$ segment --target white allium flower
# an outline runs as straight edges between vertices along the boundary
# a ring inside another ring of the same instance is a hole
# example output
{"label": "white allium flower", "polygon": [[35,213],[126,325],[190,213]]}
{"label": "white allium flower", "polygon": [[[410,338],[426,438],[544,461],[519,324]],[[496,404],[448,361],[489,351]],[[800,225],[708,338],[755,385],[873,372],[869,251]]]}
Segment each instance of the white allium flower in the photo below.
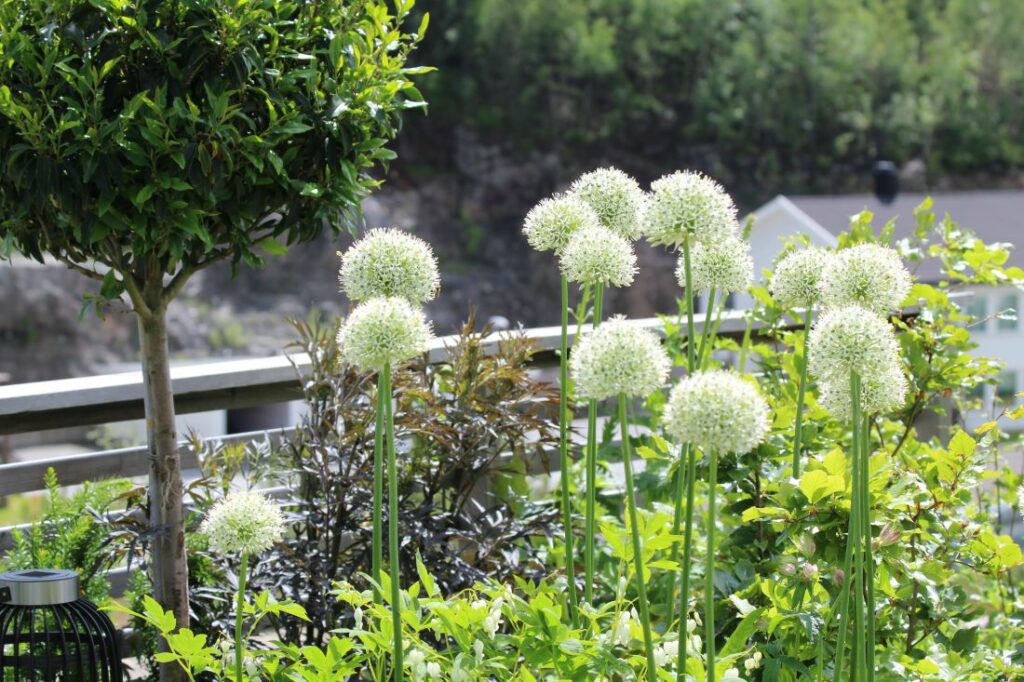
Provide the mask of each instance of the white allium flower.
{"label": "white allium flower", "polygon": [[602,227],[588,227],[580,230],[573,234],[560,256],[560,268],[569,281],[585,285],[591,285],[625,287],[631,284],[637,271],[636,260],[632,245],[629,241]]}
{"label": "white allium flower", "polygon": [[652,194],[648,204],[645,233],[652,244],[678,247],[682,245],[687,234],[695,241],[711,244],[736,234],[738,227],[736,207],[732,199],[717,182],[699,172],[683,171],[667,175],[652,183]]}
{"label": "white allium flower", "polygon": [[431,335],[431,329],[422,312],[403,298],[393,297],[389,298],[377,297],[360,304],[348,317],[339,331],[337,339],[343,361],[365,370],[378,370],[389,364],[397,364],[408,360],[426,351]]}
{"label": "white allium flower", "polygon": [[[901,367],[894,362],[889,366],[879,368],[861,379],[860,400],[862,414],[867,415],[888,413],[901,406],[905,400],[908,387],[908,381]],[[853,418],[852,407],[851,383],[849,375],[844,376],[836,375],[822,381],[819,387],[820,391],[819,402],[828,411],[841,420],[848,421]]]}
{"label": "white allium flower", "polygon": [[401,297],[417,305],[435,298],[440,284],[437,261],[429,244],[425,241],[396,228],[372,229],[344,253],[338,252],[341,259],[339,278],[342,290],[353,302],[361,302],[376,297]]}
{"label": "white allium flower", "polygon": [[736,374],[720,370],[709,370],[696,373],[680,381],[671,392],[665,411],[665,422],[667,431],[681,441],[695,446],[707,453],[713,451],[723,454],[746,454],[763,442],[769,430],[769,407],[756,387]]}
{"label": "white allium flower", "polygon": [[202,530],[209,538],[211,549],[222,555],[242,554],[246,555],[255,554],[268,550],[284,536],[284,520],[278,505],[257,490],[231,493],[214,503],[202,525]]}
{"label": "white allium flower", "polygon": [[813,325],[808,340],[809,371],[821,381],[849,381],[850,373],[855,372],[859,374],[863,383],[870,383],[875,376],[898,364],[899,358],[898,343],[891,327],[886,320],[866,309],[858,306],[846,306],[826,310]]}
{"label": "white allium flower", "polygon": [[890,248],[875,244],[861,244],[837,251],[827,263],[822,275],[821,290],[821,300],[825,305],[835,307],[849,305],[856,305],[884,314],[899,307],[909,292],[911,285],[911,277],[896,251]]}
{"label": "white allium flower", "polygon": [[770,288],[772,295],[779,304],[785,307],[808,307],[819,301],[821,280],[826,263],[831,259],[831,253],[823,249],[813,247],[790,252],[778,262],[771,277]]}
{"label": "white allium flower", "polygon": [[534,249],[540,251],[553,251],[558,255],[566,247],[571,236],[580,229],[599,226],[598,216],[588,203],[578,197],[570,195],[563,195],[545,199],[530,210],[525,219],[523,230],[529,244]]}
{"label": "white allium flower", "polygon": [[[691,284],[694,292],[707,291],[714,287],[718,292],[738,292],[745,291],[753,279],[753,261],[751,257],[749,244],[735,237],[728,237],[720,241],[711,243],[696,243],[691,250]],[[681,256],[675,274],[680,286],[685,287],[685,258]]]}
{"label": "white allium flower", "polygon": [[599,400],[623,394],[629,397],[646,397],[664,385],[670,368],[670,360],[659,339],[652,332],[634,325],[621,316],[616,316],[604,322],[594,330],[583,335],[572,351],[568,364],[579,396]]}
{"label": "white allium flower", "polygon": [[599,219],[601,225],[622,237],[631,240],[639,238],[643,231],[643,223],[646,210],[647,197],[634,178],[615,168],[601,168],[580,176],[571,186],[570,195],[580,199],[590,205]]}

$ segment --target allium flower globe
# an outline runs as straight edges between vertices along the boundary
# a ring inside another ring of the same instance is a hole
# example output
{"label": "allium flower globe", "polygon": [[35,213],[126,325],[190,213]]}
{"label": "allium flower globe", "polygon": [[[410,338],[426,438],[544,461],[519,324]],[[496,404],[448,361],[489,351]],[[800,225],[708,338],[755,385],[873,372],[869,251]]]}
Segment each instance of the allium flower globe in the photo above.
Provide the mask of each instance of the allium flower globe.
{"label": "allium flower globe", "polygon": [[756,387],[736,374],[720,370],[709,370],[696,373],[680,381],[671,392],[665,410],[665,422],[667,431],[681,442],[690,444],[706,452],[730,453],[740,455],[750,452],[765,440],[770,426],[768,405]]}
{"label": "allium flower globe", "polygon": [[631,242],[602,227],[590,227],[578,231],[572,236],[560,257],[560,266],[569,281],[585,285],[626,287],[631,284],[637,271],[635,254]]}
{"label": "allium flower globe", "polygon": [[911,285],[911,277],[896,251],[890,248],[875,244],[863,244],[837,251],[827,263],[822,275],[821,290],[821,300],[825,305],[833,307],[848,305],[858,305],[882,314],[887,313],[899,307],[909,292]]}
{"label": "allium flower globe", "polygon": [[[866,415],[888,413],[901,406],[906,398],[908,384],[905,374],[900,366],[893,364],[869,375],[861,381],[860,392],[860,401],[862,413]],[[823,408],[839,419],[845,421],[850,421],[853,416],[851,385],[850,379],[836,376],[821,382],[819,402]]]}
{"label": "allium flower globe", "polygon": [[771,277],[770,288],[773,297],[781,305],[788,308],[795,307],[808,307],[819,301],[821,280],[825,266],[831,258],[831,253],[825,250],[813,247],[790,252],[779,261]]}
{"label": "allium flower globe", "polygon": [[232,492],[215,503],[202,524],[202,531],[208,536],[211,548],[221,555],[252,555],[268,550],[284,536],[284,521],[279,507],[262,493],[254,491]]}
{"label": "allium flower globe", "polygon": [[439,290],[440,282],[437,263],[430,244],[397,228],[373,229],[343,253],[339,252],[341,259],[339,278],[342,290],[353,302],[362,302],[375,297],[401,297],[414,304],[421,304],[434,298]]}
{"label": "allium flower globe", "polygon": [[587,203],[594,211],[601,225],[622,237],[631,240],[638,239],[642,233],[647,200],[645,193],[634,179],[622,171],[614,168],[601,168],[581,176],[571,186],[570,195]]}
{"label": "allium flower globe", "polygon": [[[720,292],[741,292],[747,289],[753,279],[753,262],[748,244],[740,239],[729,237],[718,242],[708,243],[697,243],[691,250],[691,284],[694,292],[707,291],[713,288]],[[685,287],[685,260],[681,257],[675,274],[680,286]]]}
{"label": "allium flower globe", "polygon": [[588,399],[600,400],[619,395],[644,398],[663,386],[668,376],[670,361],[659,339],[652,332],[632,324],[620,315],[604,322],[596,329],[582,336],[573,349],[569,365],[579,395]]}
{"label": "allium flower globe", "polygon": [[688,233],[692,241],[711,244],[736,235],[738,227],[736,207],[732,199],[718,183],[703,174],[689,171],[684,171],[667,175],[652,183],[652,193],[648,203],[645,232],[651,244],[680,247]]}
{"label": "allium flower globe", "polygon": [[421,311],[402,298],[394,297],[377,297],[360,304],[349,316],[340,329],[337,339],[343,361],[365,370],[379,370],[386,366],[404,362],[427,351],[432,329]]}
{"label": "allium flower globe", "polygon": [[899,363],[898,343],[891,327],[886,320],[866,309],[858,306],[845,306],[826,310],[812,327],[808,340],[809,371],[821,381],[849,382],[851,373],[856,372],[864,383],[871,383],[872,379]]}
{"label": "allium flower globe", "polygon": [[575,196],[564,195],[556,197],[544,199],[527,214],[524,224],[523,231],[531,247],[539,251],[553,251],[559,255],[565,247],[573,234],[581,229],[600,226],[597,215],[588,203]]}

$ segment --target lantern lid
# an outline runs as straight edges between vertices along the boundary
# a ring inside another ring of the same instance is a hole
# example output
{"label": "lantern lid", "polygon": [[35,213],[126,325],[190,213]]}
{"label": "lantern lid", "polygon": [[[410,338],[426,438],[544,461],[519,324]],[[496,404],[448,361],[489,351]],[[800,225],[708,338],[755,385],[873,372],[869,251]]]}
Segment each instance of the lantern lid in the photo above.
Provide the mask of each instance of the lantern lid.
{"label": "lantern lid", "polygon": [[79,577],[75,571],[57,569],[27,569],[0,574],[0,603],[16,606],[47,606],[72,602],[78,600],[80,592]]}

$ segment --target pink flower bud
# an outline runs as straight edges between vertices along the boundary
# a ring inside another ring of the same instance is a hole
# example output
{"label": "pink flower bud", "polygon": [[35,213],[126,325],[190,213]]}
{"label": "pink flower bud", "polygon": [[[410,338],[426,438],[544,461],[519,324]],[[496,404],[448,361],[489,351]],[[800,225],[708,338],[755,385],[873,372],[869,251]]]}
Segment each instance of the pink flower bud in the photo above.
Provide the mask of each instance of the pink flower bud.
{"label": "pink flower bud", "polygon": [[802,573],[806,580],[811,580],[815,579],[819,571],[818,567],[814,564],[809,563],[803,566]]}
{"label": "pink flower bud", "polygon": [[845,575],[843,569],[836,569],[834,578],[836,585],[842,585],[845,579]]}
{"label": "pink flower bud", "polygon": [[796,565],[790,562],[786,562],[781,565],[779,570],[782,574],[786,576],[790,576],[794,575],[796,571]]}

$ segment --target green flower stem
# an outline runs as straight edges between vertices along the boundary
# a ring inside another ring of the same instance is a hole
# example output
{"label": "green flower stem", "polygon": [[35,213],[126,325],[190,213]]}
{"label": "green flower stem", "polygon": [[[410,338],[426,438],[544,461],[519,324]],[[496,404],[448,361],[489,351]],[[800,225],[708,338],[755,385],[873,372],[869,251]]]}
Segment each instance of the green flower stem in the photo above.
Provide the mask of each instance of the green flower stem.
{"label": "green flower stem", "polygon": [[802,345],[802,362],[800,370],[795,422],[793,458],[793,478],[800,478],[800,464],[802,452],[802,430],[807,378],[808,359],[807,355],[808,349],[808,340],[812,317],[812,308],[808,305],[805,311],[804,322],[804,333]]}
{"label": "green flower stem", "polygon": [[715,682],[716,677],[715,668],[715,637],[714,588],[715,539],[716,495],[718,456],[716,451],[712,450],[709,455],[708,509],[706,534],[707,538],[707,548],[705,560],[705,580],[704,609],[707,682]]}
{"label": "green flower stem", "polygon": [[[845,646],[848,616],[849,581],[851,573],[853,544],[848,541],[846,547],[842,571],[844,578],[840,591],[832,603],[824,621],[819,635],[818,646],[818,671],[817,678],[819,682],[823,680],[824,670],[824,643],[826,634],[838,605],[840,609],[840,618],[841,622],[837,647],[837,653],[841,653]],[[837,666],[841,668],[843,659],[839,656]]]}
{"label": "green flower stem", "polygon": [[854,651],[854,679],[861,682],[865,664],[865,616],[866,598],[864,582],[865,571],[863,545],[863,492],[861,484],[860,470],[863,466],[864,453],[861,448],[861,433],[862,420],[860,406],[860,378],[855,372],[851,377],[851,387],[853,418],[853,438],[857,445],[857,459],[855,463],[854,491],[856,531],[850,536],[855,540],[854,555],[856,581],[854,585]]}
{"label": "green flower stem", "polygon": [[244,595],[246,587],[248,562],[248,554],[242,554],[238,577],[238,585],[236,599],[235,644],[235,676],[236,682],[242,682],[243,650],[242,636],[243,630]]}
{"label": "green flower stem", "polygon": [[[593,604],[594,561],[596,520],[596,476],[597,436],[597,400],[589,400],[588,405],[588,427],[585,462],[586,466],[585,554],[584,559],[585,583],[585,597],[588,603]],[[592,329],[596,329],[601,322],[602,310],[603,288],[597,286],[594,297]]]}
{"label": "green flower stem", "polygon": [[690,568],[692,564],[692,544],[695,498],[696,456],[694,448],[687,446],[686,451],[688,464],[686,477],[687,485],[683,561],[680,596],[679,643],[677,678],[680,682],[684,682],[689,644],[686,630],[690,587]]}
{"label": "green flower stem", "polygon": [[753,321],[753,315],[749,310],[745,316],[745,326],[744,333],[741,344],[738,362],[738,373],[744,374],[751,341]]}
{"label": "green flower stem", "polygon": [[[688,236],[684,239],[683,248],[685,287],[684,293],[687,322],[687,367],[690,374],[694,372],[696,360],[693,343],[695,335],[694,326],[694,303],[692,294],[689,240]],[[693,475],[683,478],[683,462],[688,454],[692,462],[692,455],[688,446],[682,452],[677,472],[672,536],[678,536],[681,528],[684,490],[693,490]],[[674,616],[675,596],[675,572],[669,574],[668,593],[668,610],[666,622],[671,624]],[[670,561],[677,562],[679,554],[679,542],[673,541],[670,550]],[[687,597],[686,588],[684,587],[680,617],[685,627]],[[689,562],[687,558],[682,568],[684,585],[688,585]],[[680,642],[680,652],[681,660],[685,660],[685,642]],[[692,521],[692,505],[686,509]]]}
{"label": "green flower stem", "polygon": [[865,564],[864,583],[866,590],[866,655],[865,678],[869,682],[873,682],[874,678],[875,614],[874,581],[874,562],[872,544],[870,479],[870,419],[865,416],[861,426],[861,492],[862,523],[864,548],[864,560]]}
{"label": "green flower stem", "polygon": [[384,378],[387,412],[385,420],[387,433],[388,483],[388,527],[390,583],[393,638],[392,677],[395,682],[401,682],[404,676],[402,630],[398,513],[398,472],[396,460],[394,425],[394,417],[392,405],[391,370],[390,365],[385,365],[382,372]]}
{"label": "green flower stem", "polygon": [[375,583],[373,590],[375,602],[380,603],[382,599],[379,588],[380,582],[381,570],[383,563],[383,532],[382,517],[384,474],[383,454],[384,448],[384,422],[387,409],[386,401],[390,399],[389,392],[385,392],[386,382],[381,372],[378,376],[373,468],[374,466],[373,509],[372,559],[371,576]]}
{"label": "green flower stem", "polygon": [[620,395],[618,408],[621,433],[623,462],[626,482],[626,498],[631,530],[631,537],[641,622],[647,663],[647,677],[650,682],[656,682],[658,669],[655,662],[644,571],[644,556],[640,536],[632,466],[632,454],[630,444],[626,400],[625,395]]}
{"label": "green flower stem", "polygon": [[704,319],[704,326],[702,332],[702,336],[698,352],[697,363],[696,367],[701,370],[705,364],[708,342],[713,325],[713,315],[715,311],[715,304],[716,290],[713,286],[709,293],[708,304]]}
{"label": "green flower stem", "polygon": [[571,417],[568,404],[569,385],[568,380],[568,278],[563,274],[561,278],[562,313],[561,320],[560,391],[560,411],[559,436],[562,504],[565,556],[565,569],[569,602],[569,613],[571,622],[574,628],[579,628],[578,601],[575,582],[576,576],[574,550],[574,540],[570,483],[571,473],[568,442],[568,434]]}

